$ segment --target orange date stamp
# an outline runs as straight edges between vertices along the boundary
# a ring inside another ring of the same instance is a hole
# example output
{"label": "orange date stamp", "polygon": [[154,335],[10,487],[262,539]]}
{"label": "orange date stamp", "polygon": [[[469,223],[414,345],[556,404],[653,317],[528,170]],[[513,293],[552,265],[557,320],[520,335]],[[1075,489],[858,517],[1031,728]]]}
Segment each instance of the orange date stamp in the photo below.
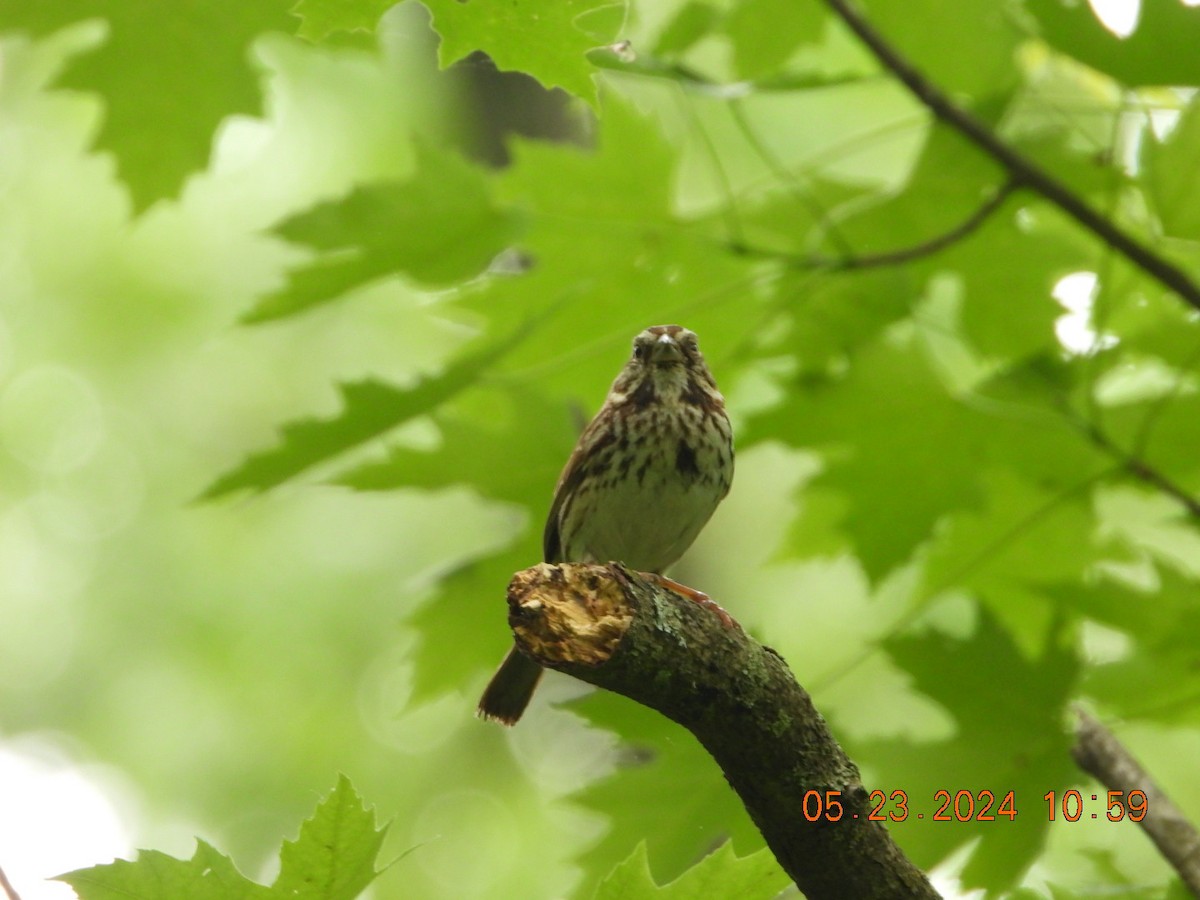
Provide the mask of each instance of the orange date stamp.
{"label": "orange date stamp", "polygon": [[[1016,792],[1011,790],[999,795],[988,789],[963,791],[936,790],[927,809],[911,803],[908,792],[903,790],[874,790],[869,793],[869,810],[864,814],[853,812],[848,816],[853,819],[864,818],[870,821],[899,823],[911,820],[927,820],[937,822],[968,822],[1015,821],[1018,814]],[[1144,790],[1108,791],[1106,797],[1089,793],[1090,801],[1079,790],[1071,789],[1062,792],[1048,791],[1043,797],[1048,822],[1053,822],[1060,818],[1068,822],[1076,822],[1082,819],[1098,820],[1102,817],[1113,823],[1127,819],[1141,823],[1148,811],[1148,801]],[[802,810],[805,820],[836,822],[847,816],[841,798],[843,792],[808,790],[803,797]]]}

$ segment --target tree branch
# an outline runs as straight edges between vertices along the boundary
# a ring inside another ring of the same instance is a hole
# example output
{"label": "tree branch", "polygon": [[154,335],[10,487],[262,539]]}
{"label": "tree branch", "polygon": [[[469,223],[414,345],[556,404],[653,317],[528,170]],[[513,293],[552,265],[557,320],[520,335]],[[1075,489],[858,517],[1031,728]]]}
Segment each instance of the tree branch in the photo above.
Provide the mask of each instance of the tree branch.
{"label": "tree branch", "polygon": [[852,258],[842,261],[837,267],[851,270],[900,264],[933,254],[968,236],[980,227],[992,214],[998,210],[1019,185],[1015,179],[1010,179],[999,186],[983,204],[958,225],[944,233],[912,247]]}
{"label": "tree branch", "polygon": [[1162,491],[1184,506],[1187,511],[1193,518],[1200,519],[1200,501],[1174,482],[1148,464],[1138,459],[1128,458],[1124,463],[1126,468],[1133,476]]}
{"label": "tree branch", "polygon": [[11,900],[21,900],[19,895],[5,874],[2,868],[0,868],[0,890],[3,890],[4,896]]}
{"label": "tree branch", "polygon": [[1066,186],[1029,159],[1005,143],[986,125],[958,106],[921,74],[866,21],[852,5],[851,0],[824,0],[834,13],[858,36],[885,68],[889,70],[938,118],[959,132],[1002,165],[1017,183],[1038,193],[1150,276],[1180,296],[1187,303],[1200,311],[1200,288],[1186,272],[1116,225],[1077,196]]}
{"label": "tree branch", "polygon": [[1126,799],[1131,791],[1142,791],[1146,798],[1146,813],[1140,824],[1147,834],[1193,894],[1200,898],[1200,837],[1195,828],[1112,733],[1087,713],[1079,711],[1080,720],[1072,755],[1078,765],[1111,790],[1121,792]]}
{"label": "tree branch", "polygon": [[782,260],[797,268],[825,269],[835,271],[859,270],[902,264],[934,254],[968,236],[979,228],[1004,202],[1019,186],[1016,181],[1010,179],[996,188],[995,192],[963,221],[947,231],[915,245],[878,253],[859,256],[850,255],[840,258],[813,256],[804,257],[756,248],[740,243],[733,243],[728,249],[741,255]]}
{"label": "tree branch", "polygon": [[921,871],[900,851],[880,822],[868,820],[869,797],[856,768],[836,742],[808,696],[776,653],[752,640],[739,627],[725,628],[717,614],[613,562],[607,565],[542,564],[515,574],[508,588],[509,621],[520,649],[543,665],[622,694],[656,710],[689,729],[715,759],[783,868],[810,900],[829,898],[934,898],[938,896]]}
{"label": "tree branch", "polygon": [[1092,442],[1119,463],[1122,468],[1134,477],[1170,496],[1182,505],[1193,518],[1200,520],[1200,500],[1192,495],[1161,472],[1142,460],[1118,448],[1107,435],[1093,423],[1079,420],[1078,417],[1072,417]]}

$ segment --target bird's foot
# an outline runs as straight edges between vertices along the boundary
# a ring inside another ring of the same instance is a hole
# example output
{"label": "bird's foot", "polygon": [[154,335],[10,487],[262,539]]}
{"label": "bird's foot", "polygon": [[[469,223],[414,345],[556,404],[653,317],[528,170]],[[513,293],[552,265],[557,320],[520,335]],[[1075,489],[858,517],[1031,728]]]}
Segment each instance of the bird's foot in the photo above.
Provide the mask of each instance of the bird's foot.
{"label": "bird's foot", "polygon": [[653,573],[638,573],[660,586],[694,602],[717,615],[725,628],[733,628],[737,623],[720,605],[715,602],[705,593],[678,582],[661,574]]}

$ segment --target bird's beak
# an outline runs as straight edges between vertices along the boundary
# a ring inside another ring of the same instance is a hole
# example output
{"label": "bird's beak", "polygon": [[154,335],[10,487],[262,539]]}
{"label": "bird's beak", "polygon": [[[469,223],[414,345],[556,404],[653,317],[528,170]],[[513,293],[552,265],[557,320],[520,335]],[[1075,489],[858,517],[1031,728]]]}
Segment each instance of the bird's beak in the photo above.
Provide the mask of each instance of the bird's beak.
{"label": "bird's beak", "polygon": [[667,364],[681,362],[684,357],[682,349],[677,341],[671,335],[663,334],[658,337],[657,341],[653,344],[651,353],[652,361],[657,364]]}

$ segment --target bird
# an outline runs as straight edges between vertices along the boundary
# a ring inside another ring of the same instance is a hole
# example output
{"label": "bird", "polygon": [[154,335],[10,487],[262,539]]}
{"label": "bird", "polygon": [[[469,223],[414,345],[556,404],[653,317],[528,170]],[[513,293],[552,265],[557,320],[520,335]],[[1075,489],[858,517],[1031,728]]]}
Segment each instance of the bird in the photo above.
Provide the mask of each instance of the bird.
{"label": "bird", "polygon": [[[731,487],[734,468],[733,436],[723,397],[700,351],[697,334],[679,324],[648,326],[634,338],[632,353],[613,383],[602,406],[583,431],[558,480],[543,533],[543,558],[547,563],[616,561],[641,572],[660,577],[691,545]],[[480,717],[511,726],[520,719],[540,680],[543,668],[514,645],[488,684],[477,708]],[[685,587],[681,592],[708,604],[707,596]],[[670,587],[683,588],[668,579],[663,579]],[[712,603],[727,624],[730,619]]]}

